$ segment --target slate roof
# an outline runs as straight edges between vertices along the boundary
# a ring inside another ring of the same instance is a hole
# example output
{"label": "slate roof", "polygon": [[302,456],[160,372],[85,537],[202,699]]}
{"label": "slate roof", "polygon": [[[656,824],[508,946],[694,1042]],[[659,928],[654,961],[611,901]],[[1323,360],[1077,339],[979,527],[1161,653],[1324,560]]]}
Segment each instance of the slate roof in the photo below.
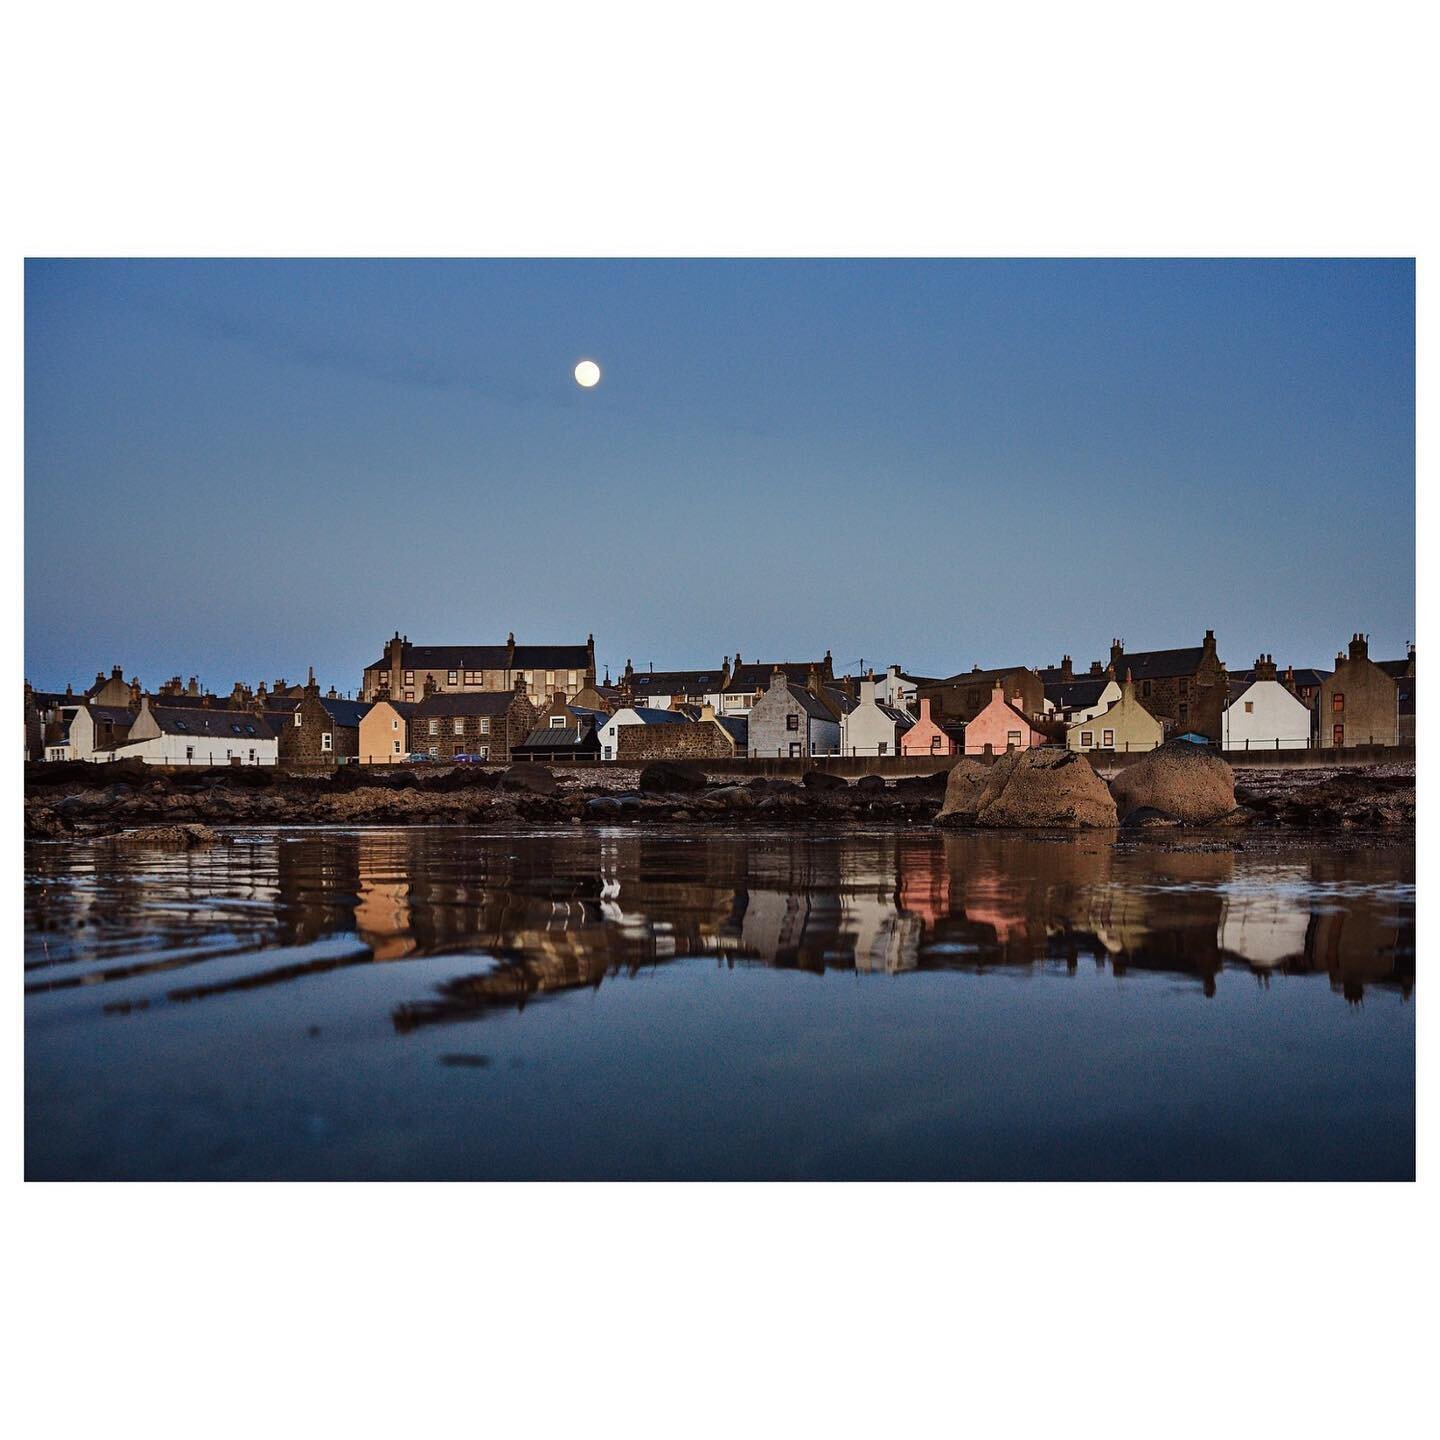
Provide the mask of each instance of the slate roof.
{"label": "slate roof", "polygon": [[1002,681],[1012,675],[1029,668],[1025,666],[1011,666],[990,669],[959,672],[934,683],[944,685],[979,684],[987,683],[993,686],[996,681]]}
{"label": "slate roof", "polygon": [[837,719],[836,714],[817,696],[812,694],[802,686],[791,683],[787,687],[792,698],[798,702],[810,717],[835,723]]}
{"label": "slate roof", "polygon": [[[515,645],[513,662],[506,644],[494,645],[422,646],[405,642],[401,650],[401,668],[415,670],[429,669],[438,670],[568,669],[587,670],[590,662],[589,645]],[[388,669],[388,655],[383,655],[367,669]]]}
{"label": "slate roof", "polygon": [[1195,674],[1205,654],[1203,645],[1184,648],[1146,652],[1124,652],[1112,663],[1116,676],[1123,680],[1127,668],[1135,680],[1177,677]]}
{"label": "slate roof", "polygon": [[358,728],[360,721],[370,708],[370,703],[339,698],[322,697],[320,702],[335,725],[347,728]]}
{"label": "slate roof", "polygon": [[630,685],[636,694],[659,694],[663,695],[686,694],[702,695],[719,691],[723,677],[720,669],[696,671],[655,671],[633,672],[630,678]]}
{"label": "slate roof", "polygon": [[1106,687],[1112,682],[1108,675],[1079,679],[1061,684],[1046,686],[1045,694],[1060,711],[1089,708],[1098,703]]}
{"label": "slate roof", "polygon": [[[1320,687],[1333,672],[1311,668],[1295,668],[1294,673],[1294,682],[1297,687]],[[1233,678],[1250,682],[1255,678],[1254,668],[1231,673]],[[1285,679],[1285,669],[1277,669],[1276,678],[1283,683]]]}
{"label": "slate roof", "polygon": [[916,723],[916,718],[906,710],[899,708],[877,703],[877,708],[901,730],[907,730]]}
{"label": "slate roof", "polygon": [[[683,724],[693,723],[688,716],[674,711],[647,707],[630,707],[633,713],[641,723],[646,725]],[[611,718],[607,716],[601,719],[606,719]]]}
{"label": "slate roof", "polygon": [[715,718],[717,723],[728,733],[736,745],[742,749],[748,747],[748,718],[736,716],[717,716]]}
{"label": "slate roof", "polygon": [[783,671],[788,681],[804,686],[812,669],[818,675],[824,675],[824,660],[802,662],[742,663],[732,673],[728,690],[742,692],[768,689],[773,672],[777,668]]}
{"label": "slate roof", "polygon": [[[504,716],[515,698],[512,691],[497,692],[436,692],[417,702],[410,702],[410,712],[417,718],[442,718],[466,716]],[[398,709],[406,702],[391,702]]]}
{"label": "slate roof", "polygon": [[598,738],[594,724],[587,719],[573,726],[557,727],[541,726],[533,729],[519,745],[512,746],[511,755],[533,751],[537,753],[592,748],[598,752]]}
{"label": "slate roof", "polygon": [[1411,663],[1407,658],[1398,660],[1383,660],[1374,662],[1379,668],[1392,678],[1399,680],[1406,679]]}
{"label": "slate roof", "polygon": [[137,712],[131,710],[127,707],[98,705],[91,703],[85,706],[94,720],[128,727],[133,721]]}
{"label": "slate roof", "polygon": [[[275,739],[275,733],[267,718],[253,711],[229,710],[222,708],[191,708],[151,705],[150,713],[162,733],[220,739]],[[144,742],[131,740],[127,744]]]}

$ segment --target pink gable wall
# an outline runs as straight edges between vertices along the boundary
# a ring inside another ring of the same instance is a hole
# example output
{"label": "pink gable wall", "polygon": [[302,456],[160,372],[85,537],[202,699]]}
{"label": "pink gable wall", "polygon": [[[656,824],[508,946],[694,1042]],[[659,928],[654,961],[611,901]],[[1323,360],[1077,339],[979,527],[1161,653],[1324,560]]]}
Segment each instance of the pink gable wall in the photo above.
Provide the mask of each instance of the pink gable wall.
{"label": "pink gable wall", "polygon": [[1020,748],[1031,748],[1045,743],[1045,739],[1003,696],[1000,687],[996,686],[986,707],[967,724],[965,732],[965,748],[967,754],[982,754],[988,744],[996,754],[1004,754],[1010,742],[1008,738],[1012,732],[1020,732]]}
{"label": "pink gable wall", "polygon": [[[920,701],[920,715],[915,725],[901,738],[900,747],[902,755],[953,755],[956,749],[954,741],[931,719],[931,700],[923,697]],[[940,743],[937,747],[933,742],[938,737]]]}

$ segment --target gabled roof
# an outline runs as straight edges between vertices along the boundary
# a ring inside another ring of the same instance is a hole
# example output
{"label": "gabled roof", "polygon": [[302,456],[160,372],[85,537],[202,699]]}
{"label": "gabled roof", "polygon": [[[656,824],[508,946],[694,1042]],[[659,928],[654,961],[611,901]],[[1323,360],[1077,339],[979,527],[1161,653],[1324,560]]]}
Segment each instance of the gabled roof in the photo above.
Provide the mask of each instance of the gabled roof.
{"label": "gabled roof", "polygon": [[1406,678],[1413,662],[1409,659],[1401,659],[1399,660],[1382,660],[1374,662],[1378,667],[1388,675],[1398,680]]}
{"label": "gabled roof", "polygon": [[94,720],[107,722],[113,725],[123,725],[127,727],[132,723],[137,713],[127,707],[98,705],[93,703],[87,703],[84,707]]}
{"label": "gabled roof", "polygon": [[788,681],[804,686],[812,669],[818,676],[825,674],[825,665],[823,660],[799,662],[743,663],[733,670],[728,687],[730,691],[742,692],[768,689],[774,670],[781,669]]}
{"label": "gabled roof", "polygon": [[835,712],[817,696],[812,694],[804,687],[790,682],[787,687],[791,697],[800,704],[809,717],[835,723],[837,719]]}
{"label": "gabled roof", "polygon": [[1199,668],[1205,653],[1203,645],[1176,649],[1147,652],[1124,652],[1112,662],[1115,674],[1122,677],[1128,669],[1135,680],[1176,677],[1194,674]]}
{"label": "gabled roof", "polygon": [[418,718],[477,716],[501,716],[507,713],[516,696],[513,691],[493,692],[450,692],[441,691],[425,696],[420,702],[413,702],[413,714]]}
{"label": "gabled roof", "polygon": [[160,706],[152,704],[149,712],[162,733],[217,739],[275,739],[275,732],[267,718],[254,711]]}
{"label": "gabled roof", "polygon": [[748,718],[739,716],[725,716],[715,715],[715,722],[728,733],[737,746],[744,747],[748,745]]}
{"label": "gabled roof", "polygon": [[367,709],[367,713],[379,705],[387,705],[399,715],[407,719],[413,716],[418,708],[420,702],[396,700],[383,696]]}
{"label": "gabled roof", "polygon": [[[584,671],[590,666],[589,645],[515,645],[512,659],[508,645],[486,645],[482,644],[426,646],[404,643],[401,649],[401,669],[434,670],[573,669]],[[383,655],[367,669],[388,669],[388,655]]]}
{"label": "gabled roof", "polygon": [[370,707],[368,702],[321,696],[319,701],[335,725],[347,728],[357,728],[361,720]]}
{"label": "gabled roof", "polygon": [[[1320,687],[1333,672],[1319,669],[1296,667],[1293,672],[1294,684],[1298,687]],[[1253,668],[1230,673],[1232,680],[1253,681],[1256,677],[1256,671]],[[1283,670],[1278,670],[1276,678],[1284,683],[1287,673]]]}
{"label": "gabled roof", "polygon": [[981,670],[975,670],[960,672],[933,683],[948,685],[993,683],[997,681],[1002,681],[1012,675],[1030,668],[1025,666],[1012,666]]}
{"label": "gabled roof", "polygon": [[907,730],[916,723],[916,718],[906,710],[878,703],[876,708],[901,730]]}
{"label": "gabled roof", "polygon": [[722,671],[718,668],[710,670],[676,671],[655,671],[633,672],[629,678],[630,687],[638,694],[695,694],[700,695],[719,691],[723,679]]}
{"label": "gabled roof", "polygon": [[1070,710],[1090,707],[1098,703],[1107,686],[1114,683],[1109,675],[1090,676],[1059,684],[1046,686],[1046,697],[1060,710]]}
{"label": "gabled roof", "polygon": [[543,751],[580,748],[589,744],[598,745],[595,726],[588,720],[583,720],[576,725],[560,727],[541,726],[532,730],[520,745],[512,746],[512,755],[518,751],[531,750]]}
{"label": "gabled roof", "polygon": [[[638,722],[645,725],[684,724],[693,723],[688,716],[675,711],[646,707],[634,706],[636,707],[625,707],[616,714],[623,713],[627,709],[635,716]],[[599,712],[592,712],[601,716],[602,723],[614,717],[604,715]]]}
{"label": "gabled roof", "polygon": [[1270,683],[1276,684],[1283,693],[1296,704],[1308,710],[1305,702],[1291,692],[1277,676],[1274,680],[1257,680],[1252,673],[1246,677],[1232,677],[1228,680],[1225,706],[1226,710],[1236,703],[1256,685]]}

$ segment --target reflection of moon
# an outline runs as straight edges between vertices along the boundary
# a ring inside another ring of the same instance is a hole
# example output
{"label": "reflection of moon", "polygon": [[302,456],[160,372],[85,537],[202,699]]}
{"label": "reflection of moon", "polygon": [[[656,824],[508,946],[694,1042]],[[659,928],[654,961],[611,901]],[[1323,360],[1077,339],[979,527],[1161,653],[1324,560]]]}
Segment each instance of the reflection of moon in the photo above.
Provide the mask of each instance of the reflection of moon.
{"label": "reflection of moon", "polygon": [[599,382],[601,375],[600,367],[594,361],[586,359],[577,364],[574,371],[574,376],[577,383],[584,388],[591,388]]}

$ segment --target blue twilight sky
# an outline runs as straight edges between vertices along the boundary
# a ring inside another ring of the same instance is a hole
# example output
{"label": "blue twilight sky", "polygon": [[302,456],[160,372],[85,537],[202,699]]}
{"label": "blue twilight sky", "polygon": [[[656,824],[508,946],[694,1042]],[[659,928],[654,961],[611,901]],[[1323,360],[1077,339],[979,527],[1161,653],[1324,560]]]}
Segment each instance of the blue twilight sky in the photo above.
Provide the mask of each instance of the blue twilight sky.
{"label": "blue twilight sky", "polygon": [[[1372,633],[1372,655],[1398,656],[1415,631],[1414,267],[1412,262],[427,261],[29,262],[26,271],[26,675],[40,687],[87,683],[116,662],[151,686],[175,672],[215,686],[305,672],[350,690],[396,628],[422,643],[596,641],[601,666],[705,667],[729,652],[764,660],[833,653],[837,669],[896,661],[920,672],[1106,658],[1112,635],[1139,649],[1195,644],[1211,626],[1232,669],[1268,649],[1282,663],[1327,665],[1357,627]],[[583,392],[571,371],[587,355],[604,367],[601,385]]]}

